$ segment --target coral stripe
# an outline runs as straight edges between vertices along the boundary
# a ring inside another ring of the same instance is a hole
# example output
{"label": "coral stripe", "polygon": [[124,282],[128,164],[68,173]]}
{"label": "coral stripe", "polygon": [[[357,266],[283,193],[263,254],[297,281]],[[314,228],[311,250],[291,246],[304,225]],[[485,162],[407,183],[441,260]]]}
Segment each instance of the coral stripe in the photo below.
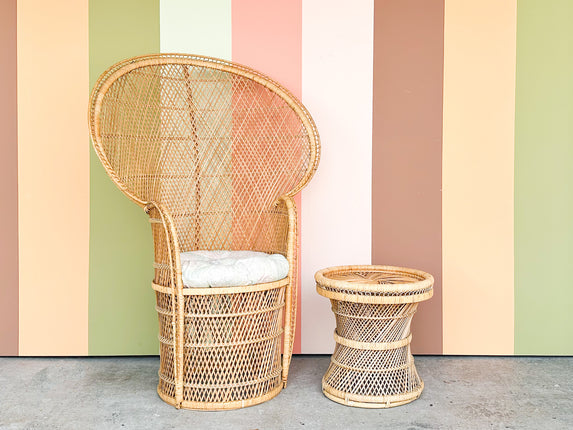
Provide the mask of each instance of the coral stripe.
{"label": "coral stripe", "polygon": [[[301,0],[282,0],[265,3],[261,8],[261,2],[256,0],[232,0],[232,61],[247,65],[268,75],[287,88],[297,97],[301,98],[302,24],[302,5]],[[300,280],[298,286],[298,296],[297,329],[294,349],[294,353],[300,353],[300,344],[301,340],[300,325]],[[300,213],[301,209],[300,196],[296,196],[296,201],[299,212],[299,262],[300,260]]]}
{"label": "coral stripe", "polygon": [[515,97],[516,25],[516,0],[487,0],[479,1],[445,0],[443,151],[443,293],[444,354],[512,354],[514,350],[514,129]]}
{"label": "coral stripe", "polygon": [[0,135],[0,149],[2,153],[0,160],[0,200],[2,204],[2,221],[0,225],[0,271],[2,278],[0,285],[0,355],[18,355],[18,333],[19,317],[18,308],[19,304],[18,283],[18,171],[17,118],[17,0],[5,0],[0,3],[0,14],[2,21],[0,28],[0,56],[3,62],[0,72]]}
{"label": "coral stripe", "polygon": [[442,354],[442,311],[441,274],[442,268],[441,201],[442,161],[441,155],[442,127],[443,20],[443,0],[382,0],[375,3],[374,34],[374,72],[372,186],[372,264],[394,265],[417,268],[431,273],[435,280],[433,299],[421,305],[413,321],[413,353]]}
{"label": "coral stripe", "polygon": [[41,0],[19,0],[18,5],[18,116],[19,258],[20,298],[19,311],[19,355],[85,355],[88,350],[88,266],[89,214],[89,148],[87,144],[86,109],[88,81],[88,1],[66,0],[48,2]]}

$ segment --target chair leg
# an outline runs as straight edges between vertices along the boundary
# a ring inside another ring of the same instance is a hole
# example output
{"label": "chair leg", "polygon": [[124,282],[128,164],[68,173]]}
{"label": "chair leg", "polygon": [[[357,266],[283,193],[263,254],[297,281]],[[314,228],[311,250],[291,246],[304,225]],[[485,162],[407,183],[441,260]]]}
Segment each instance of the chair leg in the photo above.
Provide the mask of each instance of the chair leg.
{"label": "chair leg", "polygon": [[290,282],[286,289],[285,318],[284,344],[283,351],[283,367],[282,374],[283,388],[286,388],[294,344],[294,340],[296,329],[296,316],[297,312],[296,287],[293,282]]}

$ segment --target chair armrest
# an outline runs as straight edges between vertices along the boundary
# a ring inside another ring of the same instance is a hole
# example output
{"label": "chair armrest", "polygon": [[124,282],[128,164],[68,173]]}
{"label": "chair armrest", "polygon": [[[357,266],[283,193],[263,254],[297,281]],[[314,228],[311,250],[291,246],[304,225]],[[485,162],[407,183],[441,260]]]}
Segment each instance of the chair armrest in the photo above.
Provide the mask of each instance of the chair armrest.
{"label": "chair armrest", "polygon": [[154,261],[155,275],[154,282],[159,285],[176,289],[183,286],[181,276],[180,251],[179,243],[176,230],[171,216],[168,211],[155,202],[151,202],[144,206],[145,212],[149,214],[154,243],[155,263]]}
{"label": "chair armrest", "polygon": [[174,338],[174,353],[173,361],[175,381],[175,396],[178,409],[183,398],[183,387],[182,382],[184,354],[184,315],[183,284],[181,272],[180,249],[176,231],[171,214],[157,203],[152,202],[144,205],[144,210],[149,214],[154,238],[155,258],[155,283],[171,289],[173,312],[172,321]]}
{"label": "chair armrest", "polygon": [[284,323],[285,329],[284,334],[283,357],[283,369],[282,374],[283,386],[286,387],[294,343],[296,328],[297,302],[297,276],[298,272],[297,249],[297,214],[296,205],[293,198],[289,196],[286,196],[281,199],[281,205],[283,206],[287,216],[285,244],[285,255],[289,263],[289,282],[285,294],[285,319]]}

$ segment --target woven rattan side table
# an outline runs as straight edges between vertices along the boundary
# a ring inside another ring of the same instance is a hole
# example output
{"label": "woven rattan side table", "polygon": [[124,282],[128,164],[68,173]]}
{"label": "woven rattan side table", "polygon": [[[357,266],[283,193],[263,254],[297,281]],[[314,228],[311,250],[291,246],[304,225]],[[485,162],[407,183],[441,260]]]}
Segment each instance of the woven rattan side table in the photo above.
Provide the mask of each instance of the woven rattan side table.
{"label": "woven rattan side table", "polygon": [[411,321],[419,303],[432,297],[434,279],[430,274],[412,269],[389,266],[340,266],[325,269],[316,273],[317,290],[319,294],[330,299],[336,320],[336,329],[334,333],[336,344],[330,365],[322,381],[323,393],[333,401],[347,405],[368,408],[385,408],[402,405],[416,399],[421,395],[424,385],[417,373],[410,349],[411,336],[410,329]]}

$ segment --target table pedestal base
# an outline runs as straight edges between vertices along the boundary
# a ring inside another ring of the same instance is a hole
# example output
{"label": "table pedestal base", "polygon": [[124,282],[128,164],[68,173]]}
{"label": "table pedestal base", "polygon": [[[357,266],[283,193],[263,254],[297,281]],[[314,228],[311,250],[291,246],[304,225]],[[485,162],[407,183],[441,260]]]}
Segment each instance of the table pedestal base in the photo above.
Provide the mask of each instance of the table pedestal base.
{"label": "table pedestal base", "polygon": [[331,299],[332,309],[336,317],[337,328],[334,334],[336,345],[329,368],[323,378],[322,386],[324,394],[332,400],[345,405],[372,408],[385,408],[402,405],[418,398],[423,390],[423,383],[418,374],[414,365],[414,359],[410,351],[411,336],[410,331],[411,320],[417,308],[417,303],[395,304],[372,304],[347,302]]}

